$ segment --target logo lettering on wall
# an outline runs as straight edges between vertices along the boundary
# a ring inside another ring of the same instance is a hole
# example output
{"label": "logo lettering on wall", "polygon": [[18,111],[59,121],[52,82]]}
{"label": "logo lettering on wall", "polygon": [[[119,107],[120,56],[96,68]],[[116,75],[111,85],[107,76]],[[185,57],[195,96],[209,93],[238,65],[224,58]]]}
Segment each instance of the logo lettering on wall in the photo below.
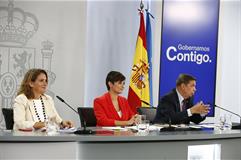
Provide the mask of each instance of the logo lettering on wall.
{"label": "logo lettering on wall", "polygon": [[167,48],[166,53],[166,58],[170,61],[187,62],[195,63],[199,65],[203,63],[211,63],[212,61],[209,56],[210,49],[209,47],[197,46],[190,46],[186,45],[178,44],[178,46],[171,46]]}

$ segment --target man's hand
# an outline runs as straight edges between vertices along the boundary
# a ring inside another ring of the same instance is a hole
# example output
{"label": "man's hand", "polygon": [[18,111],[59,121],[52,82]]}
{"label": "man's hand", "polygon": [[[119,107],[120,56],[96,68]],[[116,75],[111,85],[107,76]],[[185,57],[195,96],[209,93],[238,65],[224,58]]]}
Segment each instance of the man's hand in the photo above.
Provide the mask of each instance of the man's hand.
{"label": "man's hand", "polygon": [[206,105],[201,101],[202,102],[198,102],[197,104],[190,108],[191,113],[194,114],[205,114],[205,115],[209,113],[210,107],[209,106],[211,105]]}
{"label": "man's hand", "polygon": [[63,128],[72,128],[73,127],[73,123],[71,121],[67,120],[66,121],[62,121],[61,126]]}

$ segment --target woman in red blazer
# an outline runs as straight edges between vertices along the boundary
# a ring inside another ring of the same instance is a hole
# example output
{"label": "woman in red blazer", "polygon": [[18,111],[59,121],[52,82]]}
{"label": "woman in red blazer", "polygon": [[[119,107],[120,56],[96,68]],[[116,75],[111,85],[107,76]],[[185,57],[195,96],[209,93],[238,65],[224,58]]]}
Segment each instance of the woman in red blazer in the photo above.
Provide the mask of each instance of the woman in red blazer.
{"label": "woman in red blazer", "polygon": [[106,93],[99,97],[94,100],[94,111],[97,121],[97,126],[126,126],[135,124],[137,117],[132,111],[128,103],[127,99],[121,96],[118,95],[122,93],[125,83],[125,76],[119,72],[115,71],[110,71],[112,72],[109,72],[106,78],[106,84],[108,91]]}

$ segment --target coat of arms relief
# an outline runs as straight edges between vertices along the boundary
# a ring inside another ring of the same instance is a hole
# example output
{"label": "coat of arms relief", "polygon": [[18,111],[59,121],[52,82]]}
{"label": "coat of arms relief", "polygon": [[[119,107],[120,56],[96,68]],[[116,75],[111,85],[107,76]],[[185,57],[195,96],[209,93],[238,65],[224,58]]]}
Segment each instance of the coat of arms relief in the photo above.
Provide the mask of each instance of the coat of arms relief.
{"label": "coat of arms relief", "polygon": [[[56,77],[55,73],[51,71],[52,56],[54,52],[53,48],[54,46],[53,42],[47,40],[39,43],[41,44],[41,49],[34,46],[29,46],[28,42],[32,37],[36,36],[40,25],[36,15],[20,8],[14,6],[14,1],[10,0],[6,4],[6,6],[0,5],[0,108],[9,108],[13,106],[13,101],[16,96],[17,91],[22,80],[24,75],[28,69],[36,67],[45,69],[48,73],[49,79],[49,89],[54,82]],[[3,128],[5,123],[3,117],[1,110],[0,112],[0,128]],[[48,95],[54,96],[54,93],[48,90]],[[36,66],[37,62],[43,66]]]}

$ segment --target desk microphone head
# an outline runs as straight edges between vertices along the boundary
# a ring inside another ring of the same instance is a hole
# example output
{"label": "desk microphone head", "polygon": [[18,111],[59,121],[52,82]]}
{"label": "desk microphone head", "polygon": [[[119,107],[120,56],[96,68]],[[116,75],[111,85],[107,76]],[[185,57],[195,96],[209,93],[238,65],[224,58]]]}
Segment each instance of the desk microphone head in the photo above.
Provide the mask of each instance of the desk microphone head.
{"label": "desk microphone head", "polygon": [[240,118],[241,118],[241,116],[240,115],[229,110],[219,106],[215,104],[213,106],[216,108],[218,108],[225,111],[237,116]]}
{"label": "desk microphone head", "polygon": [[76,113],[78,114],[78,112],[72,107],[61,98],[62,97],[56,96],[60,101],[64,103],[72,110]]}
{"label": "desk microphone head", "polygon": [[61,97],[57,96],[56,96],[61,102],[65,102]]}
{"label": "desk microphone head", "polygon": [[143,100],[140,101],[147,105],[151,105],[149,103]]}
{"label": "desk microphone head", "polygon": [[154,106],[147,102],[143,100],[140,101],[147,105],[153,108],[156,108]]}

